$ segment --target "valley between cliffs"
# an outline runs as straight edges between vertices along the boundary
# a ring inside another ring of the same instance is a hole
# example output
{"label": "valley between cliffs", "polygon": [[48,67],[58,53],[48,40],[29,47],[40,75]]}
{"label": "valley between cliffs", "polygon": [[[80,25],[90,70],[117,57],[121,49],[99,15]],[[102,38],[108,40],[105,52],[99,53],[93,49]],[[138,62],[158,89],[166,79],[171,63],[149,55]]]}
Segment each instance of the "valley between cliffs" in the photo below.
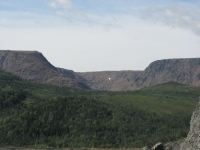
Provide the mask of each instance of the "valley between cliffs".
{"label": "valley between cliffs", "polygon": [[98,90],[115,91],[120,91],[135,90],[147,87],[172,81],[188,85],[200,86],[200,58],[190,58],[172,59],[158,60],[153,62],[143,71],[126,70],[124,71],[106,71],[84,72],[76,72],[63,68],[57,68],[50,63],[40,52],[36,51],[22,51],[0,50],[0,69],[14,74],[19,76],[25,79],[40,83],[71,87],[78,88]]}
{"label": "valley between cliffs", "polygon": [[200,86],[200,58],[183,58],[179,59],[172,59],[158,60],[153,62],[143,71],[135,71],[131,70],[123,71],[108,71],[86,72],[74,72],[71,70],[69,70],[58,68],[58,71],[62,73],[67,75],[71,75],[78,80],[89,86],[92,89],[97,90],[118,91],[135,90],[147,87],[172,81],[188,85],[199,86]]}

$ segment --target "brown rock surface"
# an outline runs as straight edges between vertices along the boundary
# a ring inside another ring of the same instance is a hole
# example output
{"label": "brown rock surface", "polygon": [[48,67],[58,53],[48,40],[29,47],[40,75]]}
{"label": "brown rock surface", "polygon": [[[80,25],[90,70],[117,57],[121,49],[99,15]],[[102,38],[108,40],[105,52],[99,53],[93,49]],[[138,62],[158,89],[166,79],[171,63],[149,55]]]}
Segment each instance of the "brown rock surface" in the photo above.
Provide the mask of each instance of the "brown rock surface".
{"label": "brown rock surface", "polygon": [[164,147],[162,143],[160,142],[156,144],[149,150],[164,150]]}
{"label": "brown rock surface", "polygon": [[144,87],[148,87],[154,85],[163,83],[171,81],[178,82],[184,84],[198,86],[200,86],[200,58],[191,58],[187,59],[172,59],[160,60],[152,62],[144,71],[138,83],[139,88]]}
{"label": "brown rock surface", "polygon": [[144,71],[111,71],[89,72],[85,72],[77,73],[79,76],[79,78],[82,77],[82,81],[93,89],[98,90],[120,91],[129,90],[134,90],[138,89],[168,82],[172,81],[180,83],[189,85],[200,86],[200,58],[188,58],[190,59],[184,58],[186,59],[172,59],[160,60],[152,62]]}
{"label": "brown rock surface", "polygon": [[138,89],[136,83],[138,79],[142,74],[142,71],[103,71],[99,72],[94,72],[76,73],[84,79],[87,81],[82,81],[93,89],[98,90],[118,91],[133,90]]}
{"label": "brown rock surface", "polygon": [[69,76],[59,73],[55,67],[49,63],[45,57],[40,53],[36,51],[14,51],[4,50],[6,51],[1,50],[0,53],[0,69],[14,74],[26,79],[36,82],[42,83],[49,84],[64,86],[79,88],[89,88],[86,85]]}
{"label": "brown rock surface", "polygon": [[180,150],[180,147],[183,141],[182,138],[181,140],[177,140],[179,141],[172,142],[165,144],[165,150]]}
{"label": "brown rock surface", "polygon": [[23,78],[37,82],[51,84],[56,85],[73,87],[80,88],[88,88],[90,87],[95,90],[121,91],[134,90],[159,84],[165,83],[171,81],[177,82],[189,85],[200,86],[200,58],[170,59],[154,61],[143,71],[111,71],[89,72],[73,72],[75,71],[60,68],[56,68],[48,62],[46,58],[40,53],[36,51],[0,51],[0,69],[13,73]]}
{"label": "brown rock surface", "polygon": [[200,103],[198,103],[198,104],[192,115],[190,123],[190,130],[185,141],[181,144],[180,149],[181,150],[199,150],[200,148]]}
{"label": "brown rock surface", "polygon": [[185,140],[181,140],[174,142],[167,143],[164,147],[165,147],[165,150],[200,150],[200,102],[199,102],[196,107],[196,108],[193,113],[191,118],[190,125],[190,130]]}

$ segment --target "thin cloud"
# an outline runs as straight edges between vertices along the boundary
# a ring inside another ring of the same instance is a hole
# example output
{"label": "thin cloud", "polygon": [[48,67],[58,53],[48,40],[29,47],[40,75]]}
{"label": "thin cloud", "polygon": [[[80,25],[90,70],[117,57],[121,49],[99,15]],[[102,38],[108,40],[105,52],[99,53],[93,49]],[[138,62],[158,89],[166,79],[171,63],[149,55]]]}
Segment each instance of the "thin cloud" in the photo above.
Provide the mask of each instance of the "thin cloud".
{"label": "thin cloud", "polygon": [[75,8],[75,7],[70,0],[50,0],[52,1],[47,1],[47,4],[54,9],[55,9],[55,11],[56,15],[60,17],[65,18],[68,22],[73,23],[75,19],[81,17],[87,20],[89,18],[86,15],[86,14],[79,10]]}
{"label": "thin cloud", "polygon": [[55,11],[56,15],[66,20],[68,21],[66,22],[74,23],[71,19],[66,16],[66,14],[60,11],[56,11],[56,13]]}
{"label": "thin cloud", "polygon": [[75,10],[74,6],[72,4],[69,0],[56,0],[57,2],[58,3],[64,7],[66,11]]}
{"label": "thin cloud", "polygon": [[113,28],[121,28],[121,26],[117,19],[118,18],[113,15],[102,15],[104,16],[94,13],[87,13],[87,15],[82,11],[76,8],[76,7],[72,2],[74,1],[68,0],[50,0],[52,1],[47,1],[47,4],[52,8],[55,10],[55,14],[59,17],[65,19],[68,23],[73,24],[73,25],[78,23],[85,24],[85,23],[90,26],[102,26],[106,31],[110,31]]}
{"label": "thin cloud", "polygon": [[53,2],[48,2],[48,5],[53,8],[57,8],[57,4],[56,3],[52,1]]}
{"label": "thin cloud", "polygon": [[175,5],[177,6],[160,7],[152,7],[147,9],[142,13],[141,18],[147,20],[157,23],[161,22],[166,25],[173,27],[187,28],[197,35],[200,36],[200,12],[197,8],[192,10],[190,9],[188,9],[180,5]]}

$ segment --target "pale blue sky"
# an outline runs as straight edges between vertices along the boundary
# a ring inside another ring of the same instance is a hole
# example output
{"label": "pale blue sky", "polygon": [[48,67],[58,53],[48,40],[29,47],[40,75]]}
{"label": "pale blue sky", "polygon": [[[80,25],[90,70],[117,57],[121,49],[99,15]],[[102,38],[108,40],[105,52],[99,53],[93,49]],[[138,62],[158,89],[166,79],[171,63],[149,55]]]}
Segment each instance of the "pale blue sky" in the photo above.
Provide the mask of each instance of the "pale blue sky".
{"label": "pale blue sky", "polygon": [[87,71],[116,70],[144,70],[150,62],[160,59],[179,58],[186,58],[199,57],[200,51],[200,0],[134,0],[0,0],[0,49],[21,50],[36,50],[43,53],[46,58],[55,66],[82,72]]}

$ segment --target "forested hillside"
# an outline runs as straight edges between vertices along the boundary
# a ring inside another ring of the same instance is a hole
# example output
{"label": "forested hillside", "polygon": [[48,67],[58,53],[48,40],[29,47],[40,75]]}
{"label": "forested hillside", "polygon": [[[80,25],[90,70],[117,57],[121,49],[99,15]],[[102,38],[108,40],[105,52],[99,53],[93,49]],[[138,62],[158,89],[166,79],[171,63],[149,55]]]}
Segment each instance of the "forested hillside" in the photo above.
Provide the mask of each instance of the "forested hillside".
{"label": "forested hillside", "polygon": [[135,91],[115,92],[100,91],[84,90],[34,83],[22,79],[12,74],[0,71],[0,147],[8,147],[12,146],[23,147],[107,147],[141,147],[145,145],[153,145],[158,142],[167,142],[176,140],[185,137],[189,130],[189,124],[191,115],[200,94],[200,88],[187,86],[172,82]]}

